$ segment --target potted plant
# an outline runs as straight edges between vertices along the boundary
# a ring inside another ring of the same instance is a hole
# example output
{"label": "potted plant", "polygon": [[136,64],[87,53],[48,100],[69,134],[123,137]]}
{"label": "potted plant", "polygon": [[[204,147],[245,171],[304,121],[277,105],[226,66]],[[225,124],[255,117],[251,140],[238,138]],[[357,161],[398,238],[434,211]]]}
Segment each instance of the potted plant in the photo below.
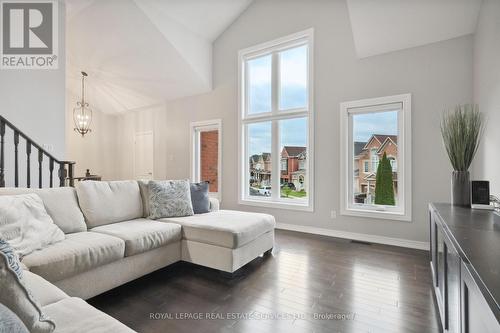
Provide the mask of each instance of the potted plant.
{"label": "potted plant", "polygon": [[467,104],[456,106],[454,111],[445,112],[442,117],[441,124],[441,131],[445,148],[453,168],[452,179],[452,196],[451,201],[453,205],[464,206],[470,206],[470,179],[469,168],[477,151],[484,128],[484,122],[482,114],[480,113],[477,105]]}

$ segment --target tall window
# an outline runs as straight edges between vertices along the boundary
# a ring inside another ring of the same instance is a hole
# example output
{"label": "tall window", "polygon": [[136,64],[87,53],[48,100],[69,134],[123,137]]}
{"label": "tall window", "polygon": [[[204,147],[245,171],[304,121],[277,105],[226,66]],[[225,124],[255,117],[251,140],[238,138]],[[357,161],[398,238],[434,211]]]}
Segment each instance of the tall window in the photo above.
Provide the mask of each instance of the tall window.
{"label": "tall window", "polygon": [[221,120],[213,120],[209,121],[195,122],[191,123],[191,140],[192,144],[191,153],[191,180],[195,182],[207,182],[209,185],[209,192],[211,196],[221,198]]}
{"label": "tall window", "polygon": [[377,154],[378,149],[377,148],[373,148],[370,150],[371,154],[372,168],[372,172],[376,172],[378,167],[379,159],[378,152]]}
{"label": "tall window", "polygon": [[[342,153],[341,174],[341,213],[347,215],[404,220],[411,220],[411,144],[410,140],[411,130],[411,96],[408,94],[341,103],[341,149]],[[361,175],[354,172],[363,166],[358,163],[364,163],[365,174]],[[370,170],[366,174],[368,162],[370,160]],[[363,146],[361,150],[355,147]]]}
{"label": "tall window", "polygon": [[239,55],[240,73],[240,127],[241,131],[240,154],[240,202],[244,204],[293,209],[312,210],[312,160],[312,135],[313,121],[311,105],[312,97],[311,83],[312,71],[312,29],[240,51]]}

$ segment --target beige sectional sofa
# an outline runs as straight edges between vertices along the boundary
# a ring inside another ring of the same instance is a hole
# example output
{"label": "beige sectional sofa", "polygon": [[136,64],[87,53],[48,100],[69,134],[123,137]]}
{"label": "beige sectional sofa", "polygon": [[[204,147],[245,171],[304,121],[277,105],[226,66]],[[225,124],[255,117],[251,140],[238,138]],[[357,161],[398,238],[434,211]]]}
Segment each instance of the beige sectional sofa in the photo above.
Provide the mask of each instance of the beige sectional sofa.
{"label": "beige sectional sofa", "polygon": [[[144,184],[136,181],[119,181],[115,182],[82,182],[76,188],[30,189],[8,188],[0,189],[0,196],[34,192],[40,196],[48,213],[66,235],[66,239],[23,257],[22,263],[28,268],[29,286],[42,301],[45,310],[59,325],[58,332],[69,332],[82,320],[79,311],[83,311],[96,320],[103,320],[103,325],[94,328],[91,321],[82,324],[86,332],[129,332],[128,328],[95,309],[82,300],[90,298],[142,276],[181,260],[232,273],[274,246],[274,219],[271,215],[225,210],[219,210],[218,200],[211,199],[211,209],[209,213],[177,218],[166,218],[154,221],[147,219],[148,194]],[[79,317],[71,321],[72,316]]]}

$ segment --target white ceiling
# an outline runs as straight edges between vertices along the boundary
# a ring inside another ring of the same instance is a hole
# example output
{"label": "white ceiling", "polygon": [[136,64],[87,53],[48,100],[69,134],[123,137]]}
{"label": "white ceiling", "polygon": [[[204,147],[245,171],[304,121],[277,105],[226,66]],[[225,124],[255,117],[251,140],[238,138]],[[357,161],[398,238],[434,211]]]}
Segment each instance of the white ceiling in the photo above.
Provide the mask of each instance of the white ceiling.
{"label": "white ceiling", "polygon": [[[209,92],[212,88],[212,43],[254,0],[66,0],[67,70],[68,96],[70,103],[80,95],[80,70],[88,71],[88,98],[94,108],[106,113],[116,113],[143,108],[186,96]],[[473,33],[476,26],[481,0],[347,0],[355,47],[358,57],[362,58],[440,41]]]}
{"label": "white ceiling", "polygon": [[231,23],[248,7],[252,0],[137,0],[138,4],[142,3],[151,7],[160,17],[167,17],[192,31],[194,33],[210,41],[214,41],[227,27]]}
{"label": "white ceiling", "polygon": [[183,97],[210,91],[212,87],[212,43],[246,8],[253,0],[66,0],[67,26],[67,82],[69,98],[73,99],[80,94],[80,70],[88,71],[88,97],[94,108],[106,113],[115,113],[138,109]]}
{"label": "white ceiling", "polygon": [[361,58],[428,44],[474,33],[481,4],[481,0],[347,0],[349,12],[357,55]]}

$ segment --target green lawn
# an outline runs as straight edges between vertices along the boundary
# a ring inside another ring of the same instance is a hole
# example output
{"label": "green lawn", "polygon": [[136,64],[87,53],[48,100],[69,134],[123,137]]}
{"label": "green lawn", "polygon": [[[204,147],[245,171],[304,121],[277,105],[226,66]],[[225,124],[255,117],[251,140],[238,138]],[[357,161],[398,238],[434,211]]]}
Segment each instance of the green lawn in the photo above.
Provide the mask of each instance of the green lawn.
{"label": "green lawn", "polygon": [[[289,198],[295,197],[296,198],[302,198],[307,196],[307,193],[304,191],[291,191],[288,195]],[[281,193],[281,197],[287,197],[282,188]]]}

